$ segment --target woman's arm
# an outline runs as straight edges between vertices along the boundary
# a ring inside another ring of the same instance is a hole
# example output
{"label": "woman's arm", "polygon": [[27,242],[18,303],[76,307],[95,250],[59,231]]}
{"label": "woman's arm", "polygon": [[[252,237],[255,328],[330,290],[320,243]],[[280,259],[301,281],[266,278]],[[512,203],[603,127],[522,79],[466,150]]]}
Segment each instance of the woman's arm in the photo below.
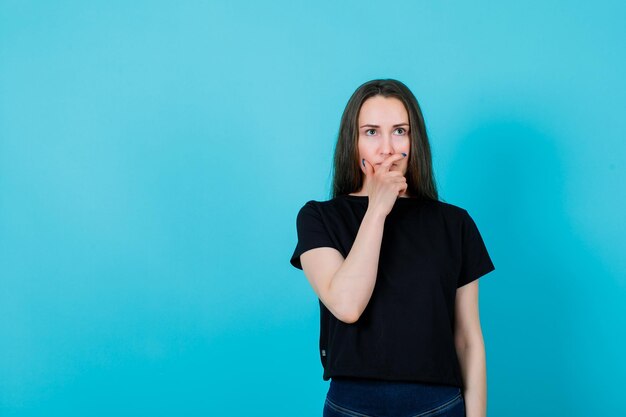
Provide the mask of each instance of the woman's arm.
{"label": "woman's arm", "polygon": [[335,248],[317,248],[306,251],[300,257],[304,273],[317,295],[325,306],[338,319],[347,323],[353,323],[357,321],[369,302],[375,286],[384,226],[386,216],[368,208],[360,226],[354,242],[350,251],[345,260]]}
{"label": "woman's arm", "polygon": [[478,279],[477,279],[457,289],[455,305],[455,344],[465,388],[464,397],[467,417],[486,417],[486,356],[479,316],[478,297]]}
{"label": "woman's arm", "polygon": [[392,164],[406,157],[406,153],[396,153],[389,155],[376,169],[367,159],[362,159],[365,182],[362,189],[367,190],[368,207],[349,253],[345,259],[335,248],[316,248],[303,253],[300,257],[304,272],[320,299],[336,318],[348,323],[353,323],[358,320],[369,302],[375,286],[385,221],[397,200],[399,193],[407,189],[406,178],[398,171],[390,171]]}

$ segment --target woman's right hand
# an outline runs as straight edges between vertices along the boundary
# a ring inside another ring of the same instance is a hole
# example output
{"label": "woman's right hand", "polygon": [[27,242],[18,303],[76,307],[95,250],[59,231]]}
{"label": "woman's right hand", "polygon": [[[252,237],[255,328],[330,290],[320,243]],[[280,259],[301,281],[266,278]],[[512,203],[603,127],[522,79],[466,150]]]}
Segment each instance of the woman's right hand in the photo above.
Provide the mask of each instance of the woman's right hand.
{"label": "woman's right hand", "polygon": [[372,210],[387,217],[400,193],[407,190],[408,185],[405,176],[399,171],[391,171],[390,169],[393,163],[405,157],[402,153],[397,153],[391,155],[384,160],[378,168],[371,165],[368,161],[364,160],[366,179],[366,188],[368,196],[368,210]]}

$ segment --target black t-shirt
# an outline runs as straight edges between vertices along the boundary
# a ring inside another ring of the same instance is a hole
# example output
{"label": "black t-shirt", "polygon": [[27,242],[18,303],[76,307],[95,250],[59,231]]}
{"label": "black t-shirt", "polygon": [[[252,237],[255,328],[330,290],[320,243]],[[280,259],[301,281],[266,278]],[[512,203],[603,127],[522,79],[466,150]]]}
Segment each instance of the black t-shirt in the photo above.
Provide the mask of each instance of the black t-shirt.
{"label": "black t-shirt", "polygon": [[[477,279],[495,269],[476,225],[466,210],[448,203],[420,198],[398,198],[385,221],[376,282],[370,301],[358,320],[349,324],[338,320],[319,299],[320,313],[320,331],[319,346],[324,380],[340,376],[396,381],[410,381],[450,385],[464,388],[454,342],[455,300],[457,288]],[[298,241],[290,263],[301,270],[300,255],[308,250],[319,247],[336,248],[344,257],[348,256],[368,206],[368,196],[343,195],[327,201],[308,201],[299,211],[296,222]]]}

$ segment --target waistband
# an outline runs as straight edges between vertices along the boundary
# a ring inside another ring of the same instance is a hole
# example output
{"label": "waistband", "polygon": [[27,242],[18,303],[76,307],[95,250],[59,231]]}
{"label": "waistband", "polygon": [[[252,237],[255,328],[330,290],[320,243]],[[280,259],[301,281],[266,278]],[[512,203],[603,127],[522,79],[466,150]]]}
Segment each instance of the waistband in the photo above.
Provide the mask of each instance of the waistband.
{"label": "waistband", "polygon": [[386,410],[394,409],[398,412],[405,410],[420,410],[440,404],[462,395],[461,389],[456,386],[419,382],[393,381],[346,377],[332,377],[327,395],[333,402],[357,410],[368,410],[381,413]]}

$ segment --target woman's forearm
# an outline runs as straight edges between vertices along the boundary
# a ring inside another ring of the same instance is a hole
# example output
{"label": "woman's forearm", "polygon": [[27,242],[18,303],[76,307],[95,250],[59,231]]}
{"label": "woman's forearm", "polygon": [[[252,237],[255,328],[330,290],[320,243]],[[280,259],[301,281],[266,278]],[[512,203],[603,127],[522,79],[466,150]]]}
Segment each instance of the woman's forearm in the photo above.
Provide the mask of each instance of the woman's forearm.
{"label": "woman's forearm", "polygon": [[363,218],[352,247],[342,265],[334,275],[329,285],[329,289],[337,303],[343,306],[342,310],[347,312],[345,321],[351,323],[357,321],[369,302],[375,286],[384,226],[386,216],[373,211],[368,210]]}
{"label": "woman's forearm", "polygon": [[460,365],[465,388],[464,392],[464,396],[466,411],[466,417],[486,417],[486,360],[484,344],[482,340],[470,344],[457,347],[457,354]]}

